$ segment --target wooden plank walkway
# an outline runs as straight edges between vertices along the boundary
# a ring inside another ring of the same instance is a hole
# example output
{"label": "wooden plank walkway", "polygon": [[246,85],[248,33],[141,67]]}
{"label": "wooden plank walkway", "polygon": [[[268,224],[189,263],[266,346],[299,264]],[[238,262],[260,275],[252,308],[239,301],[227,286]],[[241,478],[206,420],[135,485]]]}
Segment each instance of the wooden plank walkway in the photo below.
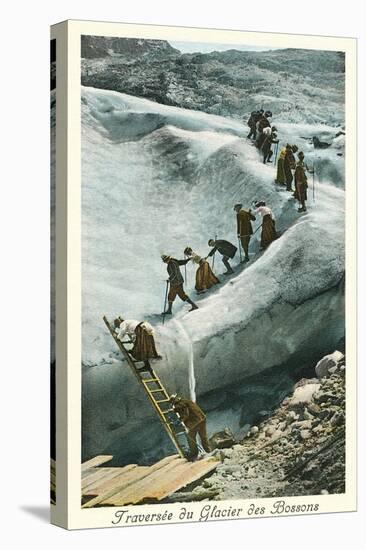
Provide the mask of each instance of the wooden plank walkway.
{"label": "wooden plank walkway", "polygon": [[110,456],[96,457],[82,465],[82,508],[89,508],[100,506],[121,506],[130,504],[149,503],[158,502],[186,486],[202,478],[215,470],[219,462],[213,457],[204,458],[195,462],[190,462],[176,454],[163,459],[151,466],[144,466],[130,465],[122,467],[100,467],[100,465],[111,460]]}

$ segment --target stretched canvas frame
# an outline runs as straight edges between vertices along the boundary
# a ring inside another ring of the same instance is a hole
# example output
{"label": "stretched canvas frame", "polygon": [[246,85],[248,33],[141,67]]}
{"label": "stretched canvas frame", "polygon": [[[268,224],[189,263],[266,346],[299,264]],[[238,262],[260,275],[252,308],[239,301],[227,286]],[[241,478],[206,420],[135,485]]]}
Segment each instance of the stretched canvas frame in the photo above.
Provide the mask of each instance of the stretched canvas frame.
{"label": "stretched canvas frame", "polygon": [[[253,511],[262,508],[261,517],[272,517],[302,513],[352,511],[356,508],[356,243],[356,39],[340,38],[173,27],[148,26],[114,23],[68,21],[52,27],[51,38],[56,40],[57,62],[57,103],[56,108],[57,126],[56,149],[56,285],[55,289],[57,330],[55,353],[57,367],[56,372],[56,502],[51,508],[51,522],[71,529],[125,525],[127,514],[138,514],[138,518],[129,524],[173,523],[216,519],[258,517]],[[127,506],[117,510],[113,508],[82,509],[80,504],[81,468],[81,294],[82,280],[81,257],[81,126],[80,103],[80,43],[82,35],[160,39],[182,41],[267,45],[274,47],[331,50],[345,52],[346,70],[346,127],[347,131],[345,160],[346,202],[346,339],[347,361],[346,406],[346,493],[341,495],[323,495],[285,498],[286,505],[281,512],[275,511],[274,505],[279,499],[252,499],[248,501],[227,501],[209,502],[217,513],[209,517],[204,510],[208,503]],[[316,504],[316,509],[303,511],[301,505]],[[161,514],[150,521],[151,514]],[[189,514],[183,512],[182,508],[189,510]],[[234,509],[241,512],[231,514]]]}

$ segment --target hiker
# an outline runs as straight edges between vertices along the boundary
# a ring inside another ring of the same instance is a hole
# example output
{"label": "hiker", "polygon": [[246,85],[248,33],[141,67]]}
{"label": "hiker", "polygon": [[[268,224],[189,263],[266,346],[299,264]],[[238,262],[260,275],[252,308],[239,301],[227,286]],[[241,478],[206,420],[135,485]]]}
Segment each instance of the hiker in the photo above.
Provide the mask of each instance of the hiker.
{"label": "hiker", "polygon": [[228,275],[234,273],[234,271],[230,265],[229,258],[232,259],[236,255],[237,247],[228,241],[224,240],[216,240],[210,239],[208,242],[208,246],[213,247],[207,256],[206,259],[209,257],[214,255],[217,250],[223,257],[222,260],[227,270],[223,275]]}
{"label": "hiker", "polygon": [[265,136],[265,134],[263,134],[263,130],[268,127],[270,128],[271,127],[270,123],[268,119],[269,117],[273,117],[271,111],[266,111],[263,115],[263,112],[257,124],[257,130],[259,135],[257,139],[256,145],[258,149],[261,149]]}
{"label": "hiker", "polygon": [[295,181],[295,188],[294,197],[299,201],[300,205],[297,212],[306,212],[307,188],[308,188],[306,172],[307,167],[304,161],[304,154],[301,150],[298,154],[298,161],[296,165],[294,177]]}
{"label": "hiker", "polygon": [[203,258],[194,252],[191,247],[186,247],[184,251],[184,255],[188,257],[195,263],[199,266],[196,272],[196,279],[195,288],[198,293],[202,293],[216,284],[220,283],[219,279],[215,276],[207,260]]}
{"label": "hiker", "polygon": [[297,150],[297,146],[292,146],[288,143],[286,146],[286,151],[284,161],[284,169],[286,185],[286,190],[290,192],[293,191],[292,186],[293,177],[292,173],[292,169],[295,169],[296,165],[296,161],[294,155]]}
{"label": "hiker", "polygon": [[183,284],[184,280],[182,275],[180,271],[180,266],[187,264],[190,260],[189,258],[184,260],[178,260],[168,255],[162,255],[161,258],[163,262],[167,264],[167,269],[169,276],[168,283],[169,281],[168,305],[168,309],[161,314],[165,315],[168,314],[168,315],[172,314],[172,305],[177,295],[178,295],[181,300],[187,302],[191,305],[191,309],[188,311],[193,311],[199,307],[188,297],[184,291]]}
{"label": "hiker", "polygon": [[188,399],[184,399],[176,394],[169,396],[174,410],[180,417],[187,429],[187,436],[190,452],[188,459],[194,461],[198,456],[198,448],[196,438],[198,433],[199,434],[202,446],[207,453],[211,453],[211,450],[208,438],[206,426],[206,416],[200,407],[194,402]]}
{"label": "hiker", "polygon": [[247,123],[250,129],[250,131],[247,137],[249,140],[252,136],[255,141],[256,137],[257,129],[256,130],[257,123],[261,117],[263,110],[261,111],[252,111]]}
{"label": "hiker", "polygon": [[250,260],[248,252],[250,239],[253,232],[251,221],[255,221],[256,219],[251,210],[244,209],[242,204],[238,203],[233,207],[237,214],[237,235],[240,240],[245,254],[245,258],[243,261],[247,262]]}
{"label": "hiker", "polygon": [[261,148],[263,155],[263,163],[270,162],[272,162],[271,159],[273,152],[271,148],[273,143],[276,144],[280,141],[277,138],[277,134],[276,132],[277,130],[275,126],[271,127],[273,128],[268,127],[264,129],[263,133],[265,133],[265,137]]}
{"label": "hiker", "polygon": [[286,154],[286,148],[282,148],[280,152],[280,153],[277,164],[277,173],[275,181],[275,183],[283,185],[285,185],[286,181],[284,166],[284,161]]}
{"label": "hiker", "polygon": [[139,322],[141,321],[131,319],[125,320],[119,317],[113,321],[117,339],[118,338],[122,343],[125,336],[127,335],[133,343],[133,348],[129,352],[136,361],[144,362],[144,368],[151,369],[149,359],[161,359],[161,357],[156,350],[154,338],[154,330],[151,324],[146,321]]}
{"label": "hiker", "polygon": [[260,201],[255,204],[256,210],[262,217],[262,227],[260,248],[263,250],[267,248],[277,237],[277,233],[275,227],[275,220],[272,212],[270,208],[265,205],[267,204],[263,201]]}

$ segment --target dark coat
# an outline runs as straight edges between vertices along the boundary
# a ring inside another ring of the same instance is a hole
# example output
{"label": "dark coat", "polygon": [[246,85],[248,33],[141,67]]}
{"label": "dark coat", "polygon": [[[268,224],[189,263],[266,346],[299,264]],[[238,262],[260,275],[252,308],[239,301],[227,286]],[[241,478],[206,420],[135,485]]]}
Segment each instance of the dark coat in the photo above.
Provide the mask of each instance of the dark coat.
{"label": "dark coat", "polygon": [[270,124],[270,123],[267,118],[263,115],[259,120],[257,126],[259,133],[262,133],[264,128],[272,126]]}
{"label": "dark coat", "polygon": [[187,399],[182,398],[174,404],[174,409],[179,415],[181,419],[188,429],[191,429],[198,424],[206,419],[206,416],[198,405],[192,401]]}
{"label": "dark coat", "polygon": [[250,212],[246,210],[242,209],[237,213],[237,234],[241,236],[245,236],[252,235],[253,231],[251,221],[255,221],[256,219],[254,215]]}
{"label": "dark coat", "polygon": [[271,150],[272,143],[273,144],[275,144],[279,142],[275,133],[273,133],[267,136],[266,136],[263,142],[262,146],[262,150],[264,158],[265,160]]}
{"label": "dark coat", "polygon": [[173,286],[179,286],[184,283],[184,279],[180,271],[180,265],[186,265],[189,260],[190,259],[184,260],[176,260],[178,259],[171,258],[168,263],[167,265],[167,269],[169,276],[170,285]]}
{"label": "dark coat", "polygon": [[232,258],[236,255],[237,247],[231,243],[225,240],[216,240],[213,248],[208,255],[209,256],[213,256],[213,254],[217,251],[223,256],[230,257],[228,258]]}
{"label": "dark coat", "polygon": [[257,113],[253,113],[255,114],[251,114],[247,122],[247,123],[250,128],[255,129],[258,121],[261,117],[261,115]]}

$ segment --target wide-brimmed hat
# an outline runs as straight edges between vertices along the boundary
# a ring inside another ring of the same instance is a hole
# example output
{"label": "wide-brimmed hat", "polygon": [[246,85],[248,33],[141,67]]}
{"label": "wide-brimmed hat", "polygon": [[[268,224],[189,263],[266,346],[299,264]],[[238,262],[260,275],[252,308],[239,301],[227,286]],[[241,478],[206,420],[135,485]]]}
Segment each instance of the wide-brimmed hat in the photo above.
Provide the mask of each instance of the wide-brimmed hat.
{"label": "wide-brimmed hat", "polygon": [[161,257],[162,261],[165,262],[169,261],[171,258],[171,256],[169,255],[162,254]]}
{"label": "wide-brimmed hat", "polygon": [[243,205],[241,204],[243,203],[238,203],[234,205],[234,210],[238,209],[237,208],[241,209]]}

